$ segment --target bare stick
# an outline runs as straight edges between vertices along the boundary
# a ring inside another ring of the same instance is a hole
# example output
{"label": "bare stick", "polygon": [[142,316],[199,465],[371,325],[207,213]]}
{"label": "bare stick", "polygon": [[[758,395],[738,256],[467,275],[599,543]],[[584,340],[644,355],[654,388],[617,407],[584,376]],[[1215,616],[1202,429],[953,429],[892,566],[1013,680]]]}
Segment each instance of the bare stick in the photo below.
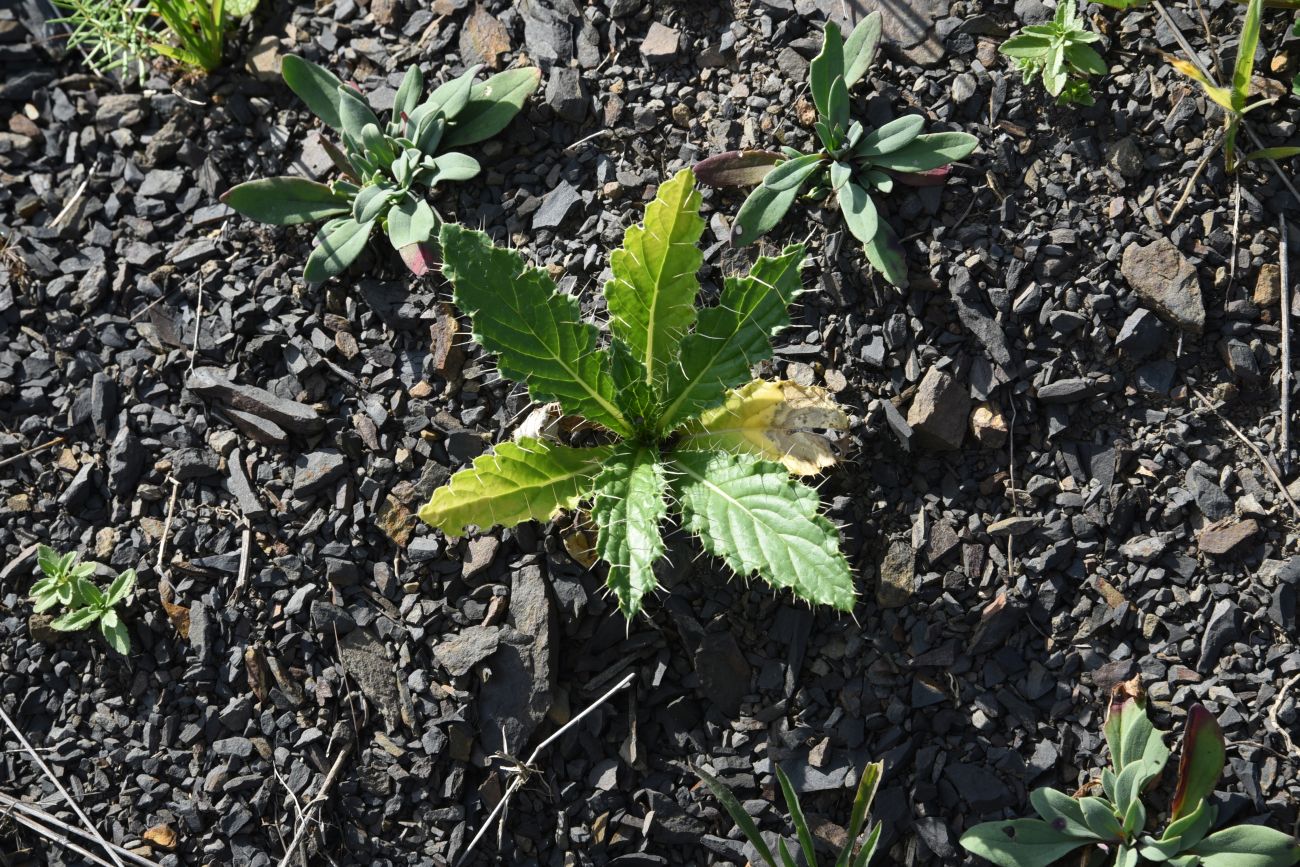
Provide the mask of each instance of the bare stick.
{"label": "bare stick", "polygon": [[157,570],[160,576],[164,575],[164,564],[165,552],[179,488],[179,481],[173,477],[168,476],[173,486],[162,534],[157,561]]}
{"label": "bare stick", "polygon": [[[586,716],[604,703],[616,693],[630,685],[635,677],[636,672],[629,672],[621,681],[577,715],[571,719],[537,746],[526,761],[525,767],[532,766],[542,751]],[[456,863],[457,867],[464,862],[491,826],[495,817],[505,809],[512,796],[525,783],[525,776],[521,773],[512,780],[503,797],[488,815],[471,841]]]}
{"label": "bare stick", "polygon": [[[8,815],[22,814],[67,833],[83,838],[94,839],[94,835],[81,828],[67,823],[33,804],[20,800],[0,791],[0,806],[5,807]],[[156,863],[128,849],[109,843],[110,848],[115,850],[126,859],[144,867],[157,867]]]}
{"label": "bare stick", "polygon": [[1206,407],[1219,416],[1220,420],[1255,454],[1282,495],[1290,505],[1297,518],[1300,518],[1300,507],[1292,497],[1281,479],[1271,464],[1259,448],[1245,436],[1239,428],[1218,410],[1210,400],[1198,390],[1192,389],[1193,393]]}
{"label": "bare stick", "polygon": [[0,467],[4,467],[25,457],[35,453],[65,442],[65,437],[59,436],[42,444],[28,449],[16,455],[11,456],[0,461]]}
{"label": "bare stick", "polygon": [[197,292],[197,307],[194,331],[190,355],[190,359],[187,373],[192,373],[197,353],[200,335],[200,330],[203,311],[203,280],[200,275]]}
{"label": "bare stick", "polygon": [[94,172],[98,169],[99,161],[97,160],[91,170],[87,172],[86,176],[73,195],[54,218],[49,225],[50,228],[56,228],[70,212],[75,205],[82,197]]}
{"label": "bare stick", "polygon": [[1291,294],[1289,274],[1288,233],[1285,215],[1279,217],[1280,241],[1279,250],[1281,326],[1281,435],[1280,451],[1283,470],[1289,473],[1291,460],[1290,439],[1291,350],[1290,343]]}
{"label": "bare stick", "polygon": [[1288,692],[1296,682],[1300,680],[1300,674],[1296,674],[1286,682],[1280,690],[1276,699],[1270,709],[1267,716],[1268,721],[1282,738],[1286,745],[1289,754],[1294,754],[1297,750],[1289,733],[1278,723],[1278,712]]}
{"label": "bare stick", "polygon": [[316,795],[307,804],[303,809],[304,820],[297,827],[284,856],[279,863],[279,867],[288,867],[293,858],[294,852],[300,840],[310,824],[308,820],[313,809],[320,803],[324,801],[329,790],[341,771],[345,760],[350,754],[352,747],[352,743],[349,739],[344,745]]}
{"label": "bare stick", "polygon": [[56,788],[73,811],[104,848],[117,867],[126,867],[106,839],[102,835],[41,757],[0,705],[0,718],[32,759]]}
{"label": "bare stick", "polygon": [[79,855],[88,862],[103,867],[113,867],[113,865],[74,842],[66,836],[41,824],[37,821],[21,813],[5,813],[9,818],[31,831],[54,842]]}

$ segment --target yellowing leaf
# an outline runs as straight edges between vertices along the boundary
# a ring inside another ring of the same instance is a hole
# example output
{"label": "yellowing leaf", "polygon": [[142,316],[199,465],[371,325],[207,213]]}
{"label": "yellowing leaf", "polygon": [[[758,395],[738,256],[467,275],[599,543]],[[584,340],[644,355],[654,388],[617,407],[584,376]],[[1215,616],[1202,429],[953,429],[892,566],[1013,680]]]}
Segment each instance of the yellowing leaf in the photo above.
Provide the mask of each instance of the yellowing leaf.
{"label": "yellowing leaf", "polygon": [[528,439],[517,442],[502,442],[493,453],[476,458],[471,467],[457,472],[446,485],[435,490],[430,500],[418,511],[421,520],[453,537],[463,535],[468,527],[512,526],[530,519],[545,520],[561,510],[573,508],[590,493],[592,481],[612,452],[610,447],[575,448]]}
{"label": "yellowing leaf", "polygon": [[1168,62],[1175,70],[1199,84],[1209,98],[1229,112],[1235,114],[1238,109],[1233,104],[1231,93],[1229,89],[1217,85],[1207,77],[1193,64],[1181,58],[1167,57]]}
{"label": "yellowing leaf", "polygon": [[755,380],[729,393],[723,405],[706,412],[687,428],[685,448],[700,449],[718,449],[735,453],[743,452],[782,463],[792,474],[812,476],[833,465],[837,459],[832,443],[819,431],[828,430],[843,431],[848,429],[849,417],[824,388],[813,386],[803,386],[793,382]]}

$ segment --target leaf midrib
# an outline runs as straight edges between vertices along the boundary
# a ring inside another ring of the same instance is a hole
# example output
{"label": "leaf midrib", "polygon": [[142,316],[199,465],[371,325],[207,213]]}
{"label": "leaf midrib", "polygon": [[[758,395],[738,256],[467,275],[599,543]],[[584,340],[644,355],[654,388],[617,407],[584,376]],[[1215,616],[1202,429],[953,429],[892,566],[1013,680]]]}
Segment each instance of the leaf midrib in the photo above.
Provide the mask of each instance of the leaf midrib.
{"label": "leaf midrib", "polygon": [[[649,387],[654,385],[654,347],[656,335],[657,314],[659,303],[663,293],[663,272],[673,248],[672,238],[679,219],[684,215],[689,216],[679,204],[669,204],[665,199],[665,205],[671,209],[672,213],[660,247],[663,252],[656,262],[648,258],[647,266],[658,265],[647,270],[653,270],[652,279],[654,288],[648,308],[646,343],[644,363],[645,371],[645,382]],[[646,249],[645,240],[648,235],[658,241],[662,239],[652,233],[648,219],[644,225],[642,241],[642,251]]]}

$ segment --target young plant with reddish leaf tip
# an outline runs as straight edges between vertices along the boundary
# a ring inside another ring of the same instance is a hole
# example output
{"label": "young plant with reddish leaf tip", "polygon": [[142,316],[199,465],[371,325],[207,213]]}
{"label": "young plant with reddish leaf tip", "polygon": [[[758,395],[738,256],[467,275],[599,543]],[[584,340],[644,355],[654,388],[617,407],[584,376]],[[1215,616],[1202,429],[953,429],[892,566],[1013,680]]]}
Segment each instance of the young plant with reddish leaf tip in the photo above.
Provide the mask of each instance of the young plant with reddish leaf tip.
{"label": "young plant with reddish leaf tip", "polygon": [[1209,801],[1225,763],[1225,744],[1222,730],[1212,714],[1201,705],[1194,705],[1188,715],[1174,798],[1169,807],[1164,830],[1159,837],[1146,833],[1148,815],[1141,795],[1156,784],[1170,757],[1162,733],[1147,718],[1145,698],[1137,679],[1115,686],[1103,729],[1113,764],[1101,775],[1102,796],[1070,796],[1050,788],[1035,790],[1029,798],[1040,818],[986,822],[969,829],[959,842],[969,851],[1001,867],[1046,867],[1073,851],[1089,846],[1102,859],[1099,864],[1127,867],[1149,862],[1178,867],[1289,867],[1300,862],[1300,842],[1289,835],[1258,825],[1237,825],[1212,832],[1218,809]]}
{"label": "young plant with reddish leaf tip", "polygon": [[975,137],[963,132],[921,133],[925,122],[921,115],[905,115],[870,131],[852,116],[851,88],[862,79],[875,58],[883,22],[878,11],[865,16],[845,40],[835,23],[825,24],[822,51],[810,64],[809,85],[818,117],[814,127],[822,149],[809,155],[787,146],[779,152],[758,150],[729,151],[703,160],[695,168],[701,182],[718,187],[757,185],[738,211],[733,228],[733,242],[744,245],[752,243],[776,226],[804,190],[809,199],[821,200],[834,193],[848,229],[862,244],[870,264],[895,286],[906,287],[908,280],[905,256],[896,234],[877,206],[874,195],[890,193],[896,181],[909,185],[934,185],[945,181],[950,164],[969,155],[978,146]]}
{"label": "young plant with reddish leaf tip", "polygon": [[282,60],[282,75],[288,85],[325,124],[341,134],[342,149],[322,140],[341,177],[327,184],[296,177],[275,177],[244,182],[223,194],[222,201],[243,215],[262,222],[285,226],[328,220],[316,235],[316,246],[304,267],[304,279],[317,284],[341,273],[362,252],[374,230],[381,230],[412,272],[421,276],[433,265],[431,243],[442,221],[425,196],[441,183],[468,180],[481,172],[477,160],[452,148],[477,143],[504,130],[539,84],[541,71],[532,67],[508,70],[476,83],[477,65],[435,89],[423,102],[424,78],[417,66],[409,68],[396,94],[390,120],[384,125],[354,86],[346,85],[325,68],[291,55]]}
{"label": "young plant with reddish leaf tip", "polygon": [[852,611],[856,596],[837,528],[821,513],[818,493],[789,476],[816,474],[834,462],[834,450],[820,431],[847,429],[848,417],[824,388],[752,379],[752,366],[771,356],[770,338],[789,324],[789,307],[802,290],[800,271],[804,248],[794,244],[777,257],[759,257],[748,275],[724,278],[717,305],[697,309],[703,253],[697,245],[705,227],[693,174],[686,169],[660,186],[641,223],[626,230],[623,247],[613,252],[604,297],[610,318],[607,343],[594,323],[583,322],[577,298],[558,290],[549,272],[528,265],[520,253],[494,246],[486,234],[448,223],[440,233],[444,265],[457,305],[471,317],[474,340],[495,356],[502,376],[524,383],[532,399],[586,420],[593,439],[579,446],[526,435],[502,444],[450,478],[419,511],[420,519],[451,536],[462,536],[469,527],[510,526],[588,503],[597,530],[596,551],[608,565],[607,584],[625,615],[632,617],[658,585],[655,566],[666,554],[660,530],[671,509],[681,514],[683,526],[741,576],[755,575],[808,601]]}
{"label": "young plant with reddish leaf tip", "polygon": [[[794,827],[805,867],[816,867],[823,862],[838,867],[867,867],[876,853],[883,826],[879,823],[873,825],[859,848],[858,840],[866,828],[866,818],[883,774],[883,763],[877,762],[866,766],[861,774],[852,806],[844,843],[833,862],[818,861],[812,832],[794,788],[784,771],[777,765],[775,772],[789,811],[791,823]],[[777,855],[773,853],[745,808],[726,785],[711,775],[696,768],[696,773],[723,806],[767,867],[797,867],[784,838],[779,839]]]}

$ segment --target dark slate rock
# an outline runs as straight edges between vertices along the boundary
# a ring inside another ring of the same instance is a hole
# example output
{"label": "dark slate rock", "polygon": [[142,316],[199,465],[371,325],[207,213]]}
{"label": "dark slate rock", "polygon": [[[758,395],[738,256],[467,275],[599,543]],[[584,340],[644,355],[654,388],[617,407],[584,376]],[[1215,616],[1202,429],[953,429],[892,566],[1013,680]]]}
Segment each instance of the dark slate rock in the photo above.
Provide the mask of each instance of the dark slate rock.
{"label": "dark slate rock", "polygon": [[304,404],[281,398],[261,388],[237,384],[228,379],[222,372],[214,368],[198,368],[191,374],[186,383],[189,390],[203,397],[217,399],[234,408],[265,418],[294,433],[309,434],[318,431],[323,424],[315,409]]}

